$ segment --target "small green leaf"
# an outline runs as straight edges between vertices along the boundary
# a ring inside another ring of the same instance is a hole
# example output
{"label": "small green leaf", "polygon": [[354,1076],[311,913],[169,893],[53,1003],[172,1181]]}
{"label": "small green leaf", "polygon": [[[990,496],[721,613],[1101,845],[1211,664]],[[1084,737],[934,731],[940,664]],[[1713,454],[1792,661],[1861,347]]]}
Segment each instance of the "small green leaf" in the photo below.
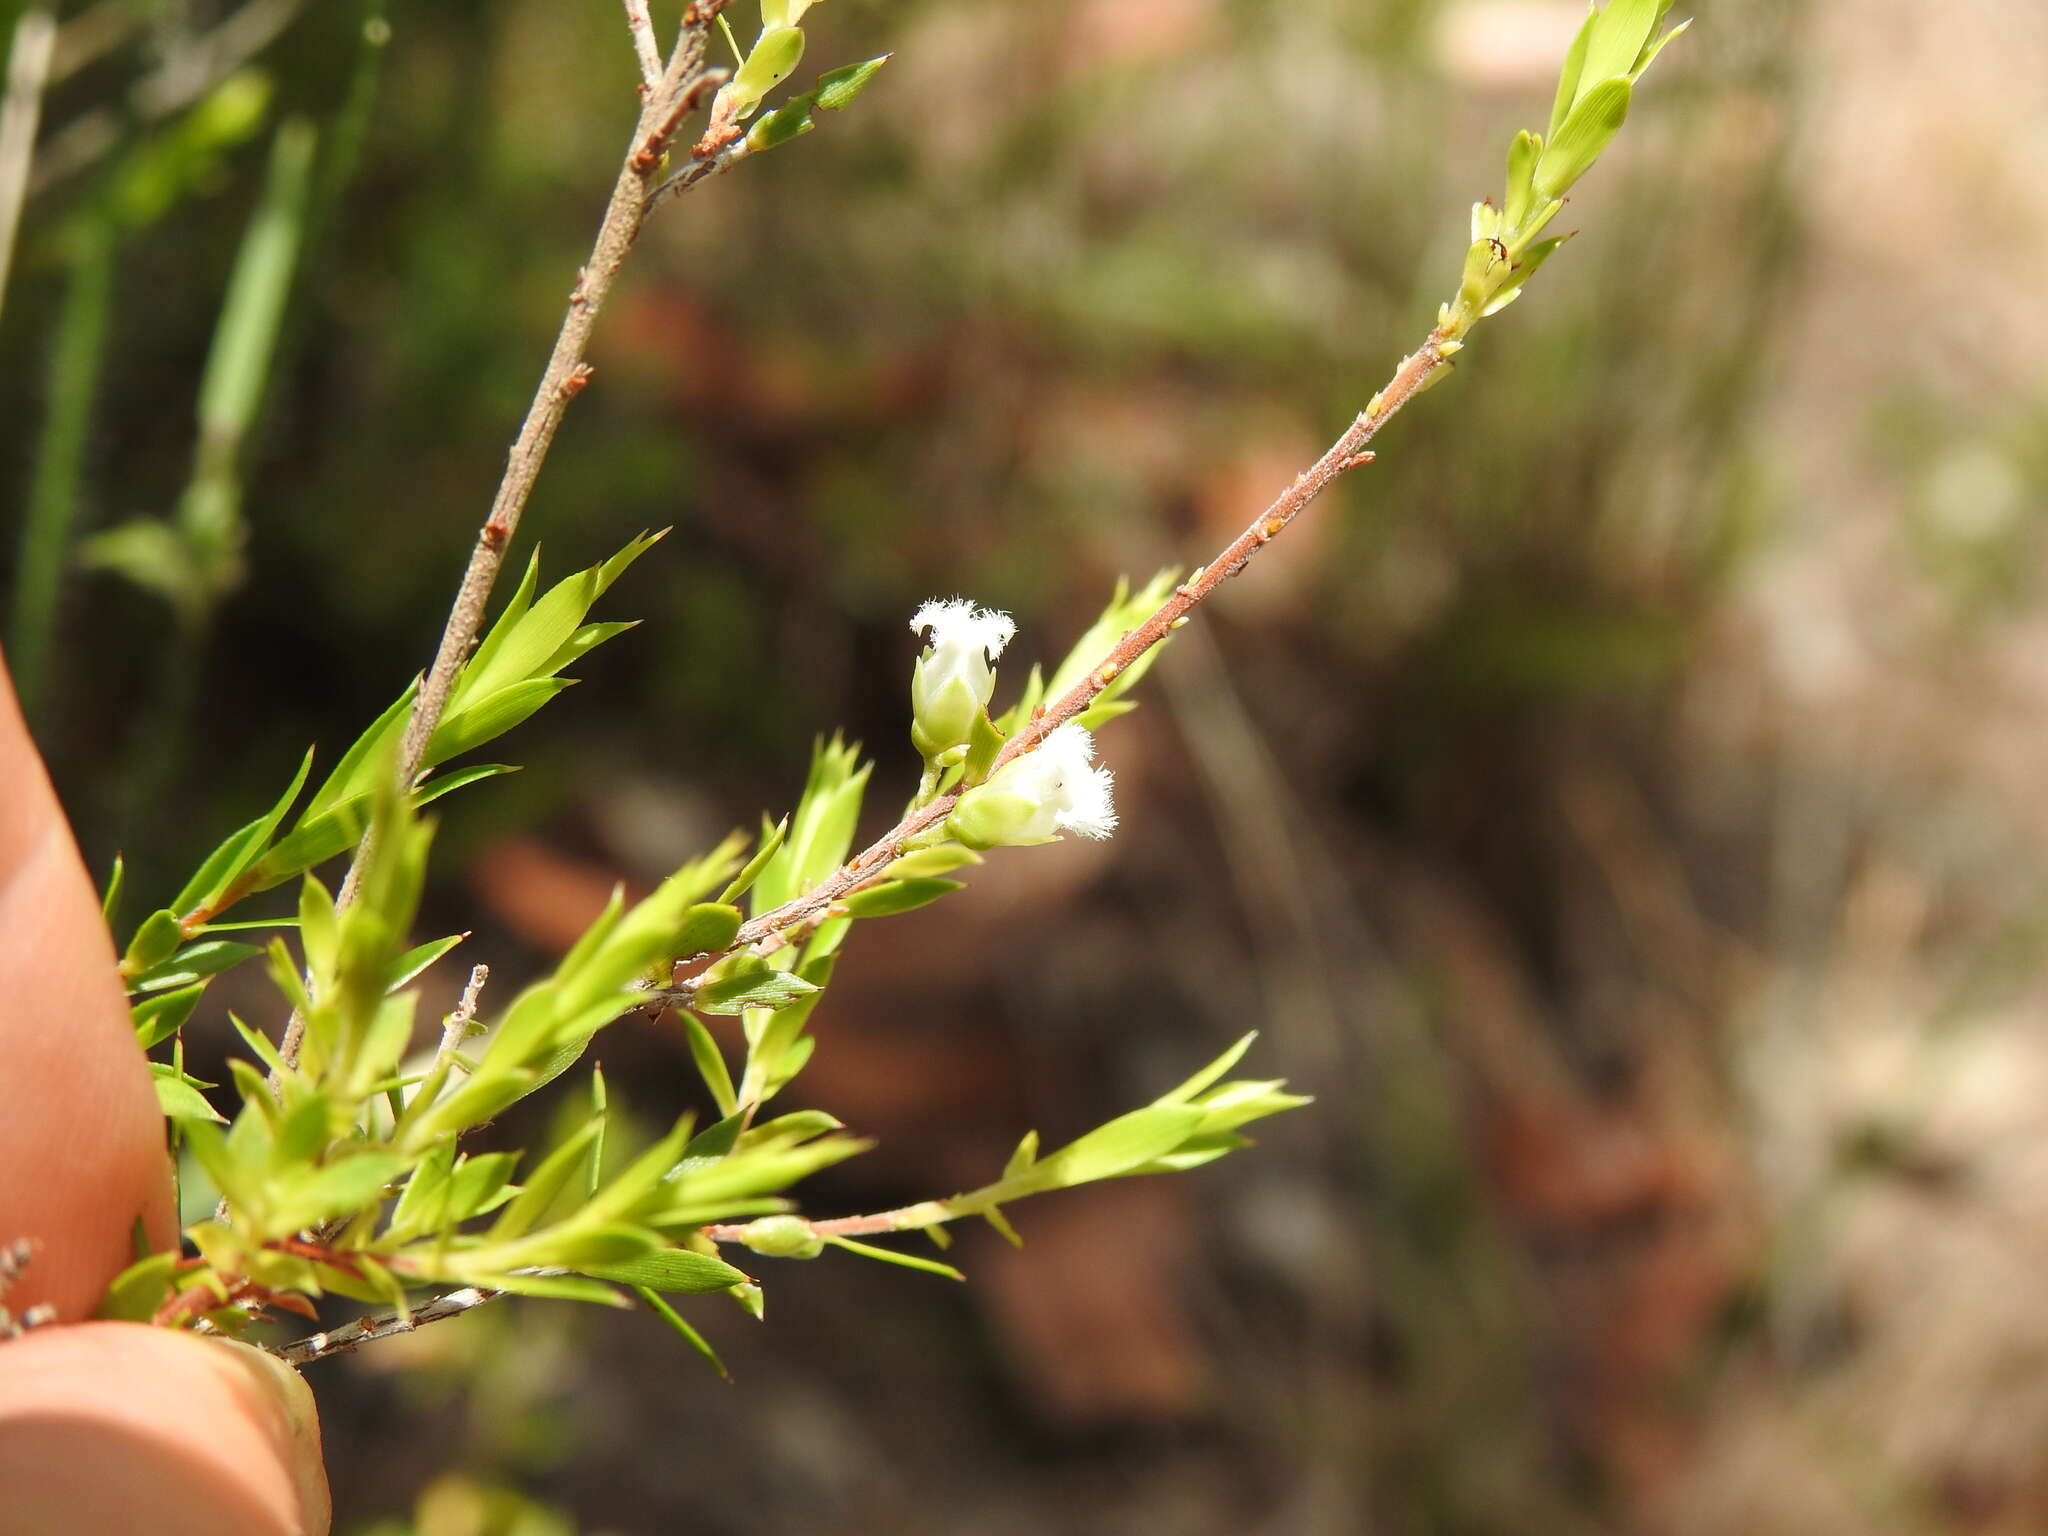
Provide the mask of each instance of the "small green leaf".
{"label": "small green leaf", "polygon": [[1175,1149],[1204,1122],[1204,1112],[1198,1107],[1182,1105],[1154,1105],[1125,1114],[1041,1160],[1027,1177],[1043,1189],[1064,1188],[1117,1176]]}
{"label": "small green leaf", "polygon": [[820,109],[832,111],[844,109],[858,97],[880,69],[893,55],[884,55],[830,70],[820,76],[818,85],[811,94]]}
{"label": "small green leaf", "polygon": [[677,1294],[699,1294],[723,1290],[749,1279],[743,1272],[716,1258],[679,1248],[667,1248],[615,1263],[576,1266],[583,1273],[606,1280]]}
{"label": "small green leaf", "polygon": [[96,1318],[144,1323],[150,1320],[169,1295],[180,1257],[174,1249],[145,1256],[123,1270],[111,1283],[94,1314]]}
{"label": "small green leaf", "polygon": [[740,118],[750,115],[760,101],[795,69],[804,52],[805,38],[800,28],[783,27],[764,30],[744,62],[721,92]]}
{"label": "small green leaf", "polygon": [[999,1207],[991,1205],[981,1213],[990,1226],[1012,1246],[1021,1249],[1024,1245],[1024,1241]]}
{"label": "small green leaf", "polygon": [[178,1032],[189,1018],[205,990],[204,982],[181,989],[158,993],[135,1003],[132,1012],[138,1044],[145,1051]]}
{"label": "small green leaf", "polygon": [[150,1068],[160,1111],[168,1118],[184,1120],[194,1119],[225,1123],[225,1119],[207,1102],[192,1079],[187,1078],[177,1068],[164,1063],[150,1062]]}
{"label": "small green leaf", "polygon": [[120,969],[124,978],[132,978],[155,968],[169,958],[183,941],[184,935],[178,914],[166,908],[153,913],[139,926],[124,955]]}
{"label": "small green leaf", "polygon": [[484,697],[460,714],[444,719],[429,742],[425,761],[435,765],[461,755],[515,728],[576,681],[572,678],[542,678],[510,685]]}
{"label": "small green leaf", "polygon": [[465,940],[468,934],[456,934],[412,948],[398,959],[387,987],[387,991],[396,991],[415,979]]}
{"label": "small green leaf", "polygon": [[964,1281],[966,1277],[956,1268],[940,1262],[844,1238],[833,1238],[828,1240],[832,1245],[868,1258],[942,1276],[957,1281]]}
{"label": "small green leaf", "polygon": [[118,852],[114,857],[102,900],[102,922],[111,927],[116,915],[125,884],[125,860]]}
{"label": "small green leaf", "polygon": [[678,959],[689,959],[701,954],[721,953],[730,948],[743,920],[739,907],[722,903],[698,903],[685,911],[682,922],[672,942],[673,952]]}
{"label": "small green leaf", "polygon": [[1159,1104],[1186,1103],[1218,1081],[1243,1057],[1258,1037],[1258,1031],[1250,1031],[1241,1037],[1213,1061],[1171,1090],[1153,1102]]}
{"label": "small green leaf", "polygon": [[1671,0],[1610,0],[1594,28],[1583,60],[1582,79],[1596,82],[1631,73]]}
{"label": "small green leaf", "polygon": [[716,899],[719,905],[735,903],[750,890],[764,869],[782,845],[788,833],[790,818],[786,816],[778,823],[770,825],[764,815],[756,852]]}
{"label": "small green leaf", "polygon": [[733,1082],[719,1046],[703,1022],[687,1011],[679,1010],[677,1015],[684,1029],[694,1063],[721,1115],[732,1116],[737,1106]]}
{"label": "small green leaf", "polygon": [[492,1244],[502,1244],[523,1236],[543,1215],[572,1178],[597,1130],[596,1124],[586,1123],[545,1158],[489,1230],[488,1237]]}
{"label": "small green leaf", "polygon": [[1504,227],[1511,239],[1527,216],[1533,200],[1533,172],[1543,146],[1542,139],[1526,130],[1518,132],[1511,144],[1508,159],[1506,191],[1503,213]]}
{"label": "small green leaf", "polygon": [[448,1182],[446,1221],[451,1224],[459,1224],[496,1208],[513,1197],[507,1183],[519,1156],[512,1152],[465,1155],[458,1161]]}
{"label": "small green leaf", "polygon": [[1627,115],[1633,90],[1626,78],[1605,78],[1588,90],[1540,155],[1533,177],[1535,194],[1546,199],[1560,197],[1589,170],[1620,129]]}
{"label": "small green leaf", "polygon": [[689,1006],[697,1012],[726,1015],[739,1014],[754,1008],[778,1011],[818,991],[816,986],[793,973],[764,968],[731,976],[703,987],[696,993]]}
{"label": "small green leaf", "polygon": [[131,991],[150,992],[186,987],[195,981],[215,975],[263,952],[259,947],[222,939],[201,939],[180,950],[163,963],[130,980]]}
{"label": "small green leaf", "polygon": [[424,784],[414,792],[413,803],[416,808],[425,806],[447,794],[477,782],[520,771],[517,765],[497,764],[482,764],[444,774]]}
{"label": "small green leaf", "polygon": [[248,867],[258,860],[304,786],[315,754],[309,747],[289,785],[267,813],[228,837],[205,862],[170,905],[182,914],[214,906]]}
{"label": "small green leaf", "polygon": [[1038,1159],[1039,1133],[1034,1129],[1026,1132],[1006,1163],[1002,1176],[1004,1180],[1012,1179],[1028,1171]]}
{"label": "small green leaf", "polygon": [[622,1309],[630,1305],[616,1289],[602,1282],[577,1276],[548,1276],[501,1273],[474,1277],[472,1283],[486,1284],[492,1288],[513,1293],[553,1299],[573,1300]]}
{"label": "small green leaf", "polygon": [[1568,50],[1561,72],[1552,112],[1545,137],[1553,140],[1578,99],[1578,87],[1584,71],[1584,63],[1593,32],[1600,19],[1599,11],[1589,1],[1588,14]]}
{"label": "small green leaf", "polygon": [[634,1286],[635,1292],[651,1307],[695,1350],[706,1359],[719,1376],[729,1382],[733,1379],[717,1353],[696,1329],[686,1321],[653,1289],[645,1286]]}
{"label": "small green leaf", "polygon": [[963,887],[961,882],[935,877],[920,877],[891,881],[859,891],[843,899],[847,915],[854,918],[871,918],[901,914],[921,907]]}
{"label": "small green leaf", "polygon": [[957,844],[944,843],[907,854],[893,861],[882,872],[885,877],[894,880],[931,877],[944,875],[958,868],[982,863],[981,855]]}
{"label": "small green leaf", "polygon": [[380,1197],[385,1187],[407,1169],[407,1161],[394,1155],[366,1151],[314,1171],[309,1176],[281,1182],[274,1199],[279,1224],[295,1228],[311,1226],[338,1216],[351,1216]]}

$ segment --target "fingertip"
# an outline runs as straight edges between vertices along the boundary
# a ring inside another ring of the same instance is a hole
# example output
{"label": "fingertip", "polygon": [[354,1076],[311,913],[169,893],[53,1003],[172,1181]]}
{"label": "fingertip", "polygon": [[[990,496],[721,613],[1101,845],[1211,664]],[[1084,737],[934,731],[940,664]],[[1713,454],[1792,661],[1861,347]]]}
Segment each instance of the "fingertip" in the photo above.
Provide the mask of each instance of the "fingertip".
{"label": "fingertip", "polygon": [[40,1330],[0,1347],[0,1528],[14,1536],[72,1536],[81,1531],[149,1530],[157,1536],[319,1536],[329,1530],[330,1508],[312,1396],[295,1370],[253,1348],[137,1324],[94,1323]]}

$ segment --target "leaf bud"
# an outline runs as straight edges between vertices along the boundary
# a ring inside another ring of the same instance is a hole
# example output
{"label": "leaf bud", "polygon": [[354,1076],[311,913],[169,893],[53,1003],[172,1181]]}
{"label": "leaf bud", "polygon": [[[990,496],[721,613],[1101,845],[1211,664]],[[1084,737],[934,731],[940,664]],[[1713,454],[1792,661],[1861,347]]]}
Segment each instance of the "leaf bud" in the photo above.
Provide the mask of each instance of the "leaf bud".
{"label": "leaf bud", "polygon": [[824,1251],[825,1241],[814,1233],[804,1219],[791,1215],[774,1215],[755,1219],[739,1229],[740,1241],[752,1252],[769,1257],[809,1260],[817,1257]]}

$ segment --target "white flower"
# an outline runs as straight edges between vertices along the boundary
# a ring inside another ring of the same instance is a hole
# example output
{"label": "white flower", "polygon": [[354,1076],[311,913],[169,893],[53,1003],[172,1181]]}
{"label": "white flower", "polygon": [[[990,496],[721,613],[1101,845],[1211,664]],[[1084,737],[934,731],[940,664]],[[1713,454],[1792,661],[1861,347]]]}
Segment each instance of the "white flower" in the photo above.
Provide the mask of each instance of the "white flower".
{"label": "white flower", "polygon": [[967,846],[977,848],[1047,842],[1068,831],[1092,838],[1109,837],[1117,822],[1112,796],[1113,776],[1108,769],[1093,765],[1094,744],[1087,729],[1071,721],[1054,729],[1036,749],[1005,764],[984,784],[966,792],[946,824],[948,833]]}
{"label": "white flower", "polygon": [[926,601],[911,619],[912,631],[928,637],[928,646],[913,670],[913,742],[928,759],[971,740],[975,723],[987,705],[994,686],[993,664],[1015,633],[1015,623],[1006,613],[977,607],[966,599]]}

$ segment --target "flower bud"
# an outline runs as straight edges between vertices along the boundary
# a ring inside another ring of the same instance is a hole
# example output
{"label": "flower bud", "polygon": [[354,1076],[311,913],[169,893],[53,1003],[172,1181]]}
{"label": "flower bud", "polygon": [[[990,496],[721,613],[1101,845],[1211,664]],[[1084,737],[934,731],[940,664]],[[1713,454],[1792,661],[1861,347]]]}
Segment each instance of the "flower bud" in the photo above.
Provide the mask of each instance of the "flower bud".
{"label": "flower bud", "polygon": [[987,705],[994,687],[993,663],[1016,632],[1013,620],[1003,612],[977,608],[967,600],[927,601],[910,620],[913,631],[927,636],[928,646],[916,664],[912,680],[913,743],[927,760],[972,741],[974,727]]}
{"label": "flower bud", "polygon": [[1038,747],[1003,766],[987,782],[966,792],[945,825],[949,836],[973,849],[1050,842],[1068,830],[1090,838],[1106,838],[1116,826],[1110,770],[1092,765],[1094,747],[1089,731],[1070,721],[1053,730]]}
{"label": "flower bud", "polygon": [[776,1215],[759,1218],[746,1224],[739,1231],[740,1240],[748,1249],[763,1256],[796,1259],[818,1258],[826,1245],[802,1218],[789,1215]]}

